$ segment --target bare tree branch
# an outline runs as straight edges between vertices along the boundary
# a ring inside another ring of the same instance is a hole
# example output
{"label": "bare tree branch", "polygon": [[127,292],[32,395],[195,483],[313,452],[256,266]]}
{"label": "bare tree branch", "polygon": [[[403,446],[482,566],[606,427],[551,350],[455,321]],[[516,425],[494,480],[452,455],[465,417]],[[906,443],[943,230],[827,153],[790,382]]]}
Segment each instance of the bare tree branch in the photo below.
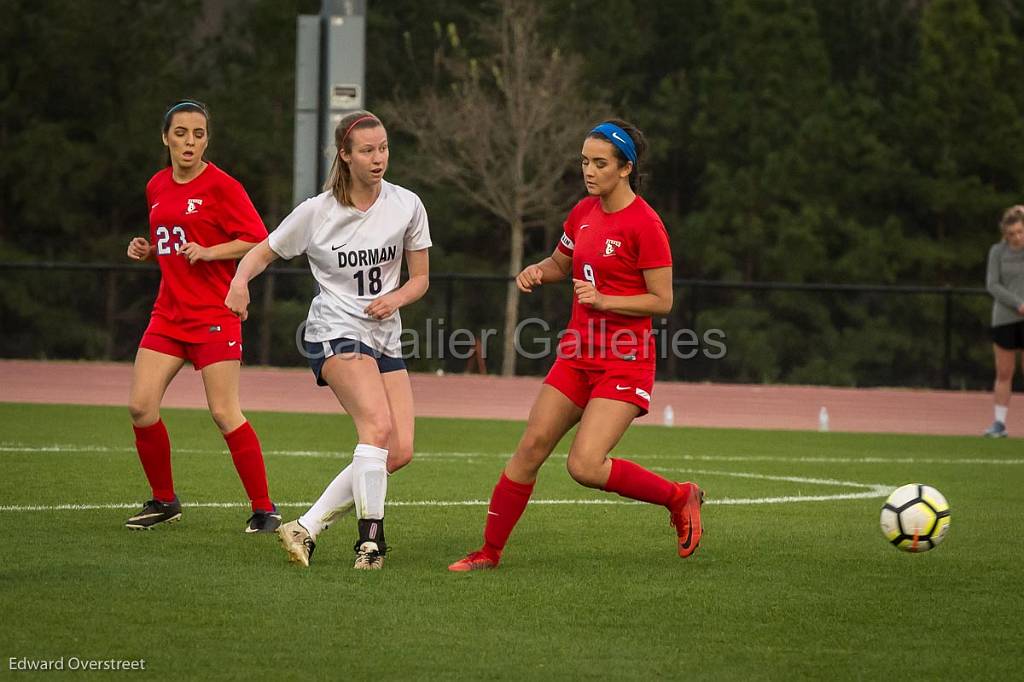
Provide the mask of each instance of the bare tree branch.
{"label": "bare tree branch", "polygon": [[[498,0],[498,19],[481,17],[472,28],[489,51],[475,58],[462,51],[456,28],[449,26],[446,36],[435,26],[438,37],[448,41],[435,51],[435,85],[416,100],[398,95],[380,109],[385,118],[414,137],[425,161],[413,171],[424,184],[456,187],[463,200],[486,210],[502,220],[508,226],[510,250],[508,272],[514,275],[522,268],[524,229],[541,225],[553,214],[565,209],[570,199],[563,190],[565,176],[577,163],[580,145],[594,108],[581,91],[581,61],[546,43],[540,32],[541,8],[536,0]],[[514,374],[513,331],[518,320],[518,289],[511,284],[507,291],[503,367],[503,374]]]}

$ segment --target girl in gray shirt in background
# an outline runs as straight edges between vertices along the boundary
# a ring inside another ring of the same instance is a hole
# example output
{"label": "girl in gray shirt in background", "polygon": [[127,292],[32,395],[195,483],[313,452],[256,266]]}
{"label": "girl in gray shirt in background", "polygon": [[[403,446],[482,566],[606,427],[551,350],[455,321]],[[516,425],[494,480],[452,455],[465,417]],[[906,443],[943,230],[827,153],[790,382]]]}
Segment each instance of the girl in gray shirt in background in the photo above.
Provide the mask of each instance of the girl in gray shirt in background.
{"label": "girl in gray shirt in background", "polygon": [[992,246],[989,252],[986,279],[986,287],[994,299],[992,314],[991,335],[995,359],[996,376],[994,386],[994,400],[995,420],[991,427],[983,434],[987,437],[999,438],[1008,436],[1005,424],[1012,388],[1012,381],[1019,351],[1024,348],[1024,206],[1019,205],[1006,209],[1000,223],[1003,239]]}

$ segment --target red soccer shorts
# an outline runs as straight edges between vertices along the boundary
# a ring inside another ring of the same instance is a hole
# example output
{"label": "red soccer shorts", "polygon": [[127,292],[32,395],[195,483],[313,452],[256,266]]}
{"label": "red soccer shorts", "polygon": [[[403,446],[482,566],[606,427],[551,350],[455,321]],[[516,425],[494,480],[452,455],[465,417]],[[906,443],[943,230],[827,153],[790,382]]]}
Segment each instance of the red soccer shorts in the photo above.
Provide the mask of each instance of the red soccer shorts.
{"label": "red soccer shorts", "polygon": [[200,370],[207,366],[219,362],[229,360],[241,361],[242,355],[242,348],[241,339],[231,335],[227,335],[216,340],[202,343],[189,343],[167,336],[147,331],[143,336],[138,347],[189,360],[193,365],[195,370]]}
{"label": "red soccer shorts", "polygon": [[655,365],[640,365],[628,362],[598,362],[576,359],[559,358],[555,362],[544,381],[565,395],[583,410],[592,398],[602,398],[621,401],[637,405],[641,410],[641,416],[648,413],[655,375]]}

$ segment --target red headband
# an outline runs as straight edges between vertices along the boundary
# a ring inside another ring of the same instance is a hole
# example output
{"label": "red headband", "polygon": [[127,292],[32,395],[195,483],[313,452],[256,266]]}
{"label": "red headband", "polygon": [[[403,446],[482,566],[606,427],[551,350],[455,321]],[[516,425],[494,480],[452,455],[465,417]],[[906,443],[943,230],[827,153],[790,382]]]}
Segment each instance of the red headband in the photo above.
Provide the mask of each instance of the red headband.
{"label": "red headband", "polygon": [[347,138],[352,129],[359,123],[366,120],[372,120],[377,121],[379,126],[380,122],[375,116],[371,115],[365,115],[358,118],[350,125],[341,139],[339,144],[339,148],[343,147],[344,142]]}

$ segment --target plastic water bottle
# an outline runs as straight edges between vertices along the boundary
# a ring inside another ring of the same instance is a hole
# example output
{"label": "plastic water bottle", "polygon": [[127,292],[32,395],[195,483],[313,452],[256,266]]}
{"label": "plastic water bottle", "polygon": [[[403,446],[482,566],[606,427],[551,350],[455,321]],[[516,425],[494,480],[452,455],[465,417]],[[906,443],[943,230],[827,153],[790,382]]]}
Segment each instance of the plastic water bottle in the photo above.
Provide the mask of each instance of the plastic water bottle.
{"label": "plastic water bottle", "polygon": [[663,414],[663,425],[668,426],[673,426],[674,422],[674,411],[671,405],[667,405],[664,409]]}
{"label": "plastic water bottle", "polygon": [[829,416],[827,408],[824,406],[822,406],[819,412],[818,423],[818,430],[821,432],[827,432],[830,430],[829,423]]}

